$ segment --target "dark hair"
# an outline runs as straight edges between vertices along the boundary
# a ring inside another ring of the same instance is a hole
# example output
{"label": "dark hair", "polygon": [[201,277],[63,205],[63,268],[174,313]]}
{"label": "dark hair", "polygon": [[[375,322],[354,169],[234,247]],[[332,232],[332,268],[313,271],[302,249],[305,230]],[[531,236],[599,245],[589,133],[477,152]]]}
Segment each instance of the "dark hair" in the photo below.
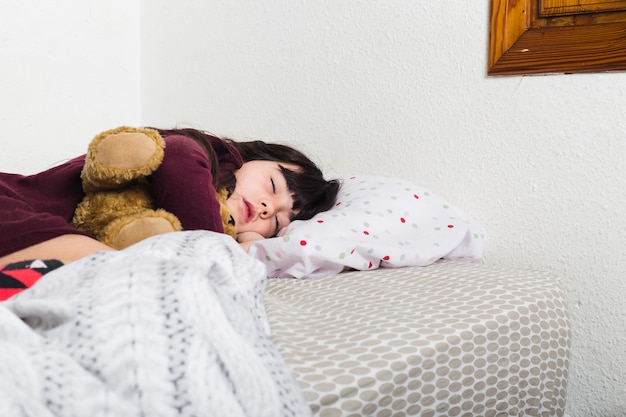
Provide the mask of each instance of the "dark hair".
{"label": "dark hair", "polygon": [[[281,163],[289,163],[299,166],[299,170],[293,171],[281,166],[281,171],[285,177],[288,189],[292,192],[294,203],[293,209],[298,213],[292,220],[308,220],[318,213],[330,209],[334,204],[340,185],[339,180],[326,180],[321,171],[314,162],[301,152],[289,146],[261,141],[248,141],[240,142],[227,138],[221,138],[229,143],[239,151],[244,162],[256,160],[266,160]],[[219,168],[218,159],[208,137],[217,137],[205,132],[192,128],[168,129],[167,130],[157,129],[163,137],[174,135],[182,135],[194,140],[203,148],[211,163],[211,169],[215,188],[226,188],[229,194],[233,192],[236,184],[234,172],[228,173],[228,175],[218,175]]]}
{"label": "dark hair", "polygon": [[318,213],[329,209],[333,206],[340,184],[338,180],[326,180],[321,171],[314,162],[301,152],[289,146],[285,145],[260,141],[237,142],[232,140],[228,140],[240,153],[244,162],[256,160],[266,160],[281,163],[288,163],[298,166],[299,170],[294,171],[281,166],[281,170],[286,180],[287,186],[292,193],[294,201],[293,209],[299,213],[291,220],[308,220]]}

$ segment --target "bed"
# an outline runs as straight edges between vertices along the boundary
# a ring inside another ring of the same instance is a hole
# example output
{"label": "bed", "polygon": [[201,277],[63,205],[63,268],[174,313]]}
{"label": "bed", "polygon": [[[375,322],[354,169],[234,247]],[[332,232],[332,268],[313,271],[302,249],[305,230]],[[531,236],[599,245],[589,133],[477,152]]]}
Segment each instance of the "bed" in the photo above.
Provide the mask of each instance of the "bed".
{"label": "bed", "polygon": [[436,194],[397,179],[352,175],[345,177],[335,208],[306,222],[294,222],[277,237],[255,244],[247,254],[228,236],[199,230],[158,235],[119,252],[101,252],[47,273],[35,285],[0,304],[0,413],[3,417],[32,416],[381,416],[445,416],[564,415],[569,361],[570,333],[567,310],[557,277],[542,272],[493,268],[481,262],[487,239],[481,225]]}
{"label": "bed", "polygon": [[306,400],[317,417],[363,416],[564,416],[569,363],[570,335],[567,310],[557,279],[549,274],[528,270],[505,269],[454,261],[440,261],[430,266],[350,272],[309,280],[278,279],[269,281],[266,297],[266,306],[274,342],[294,373]]}

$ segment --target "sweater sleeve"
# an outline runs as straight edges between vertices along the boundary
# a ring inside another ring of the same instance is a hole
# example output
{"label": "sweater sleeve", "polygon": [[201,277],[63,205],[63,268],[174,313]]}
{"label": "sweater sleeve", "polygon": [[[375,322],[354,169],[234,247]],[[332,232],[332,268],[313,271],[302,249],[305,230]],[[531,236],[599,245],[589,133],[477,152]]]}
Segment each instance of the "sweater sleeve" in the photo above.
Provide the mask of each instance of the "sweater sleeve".
{"label": "sweater sleeve", "polygon": [[149,177],[155,197],[157,207],[167,210],[177,216],[181,223],[184,230],[208,230],[223,233],[224,231],[220,214],[220,206],[216,196],[216,191],[212,183],[213,179],[210,162],[203,150],[194,140],[181,135],[174,135],[166,138],[165,152],[163,161],[157,170]]}

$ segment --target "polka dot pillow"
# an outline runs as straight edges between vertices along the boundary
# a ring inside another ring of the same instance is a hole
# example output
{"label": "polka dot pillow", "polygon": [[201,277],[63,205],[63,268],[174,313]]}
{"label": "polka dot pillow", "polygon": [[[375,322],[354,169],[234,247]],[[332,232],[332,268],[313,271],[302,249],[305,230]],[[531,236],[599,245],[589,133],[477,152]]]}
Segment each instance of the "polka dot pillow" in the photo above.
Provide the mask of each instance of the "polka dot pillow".
{"label": "polka dot pillow", "polygon": [[290,277],[303,278],[334,274],[346,269],[371,270],[382,267],[426,266],[441,258],[452,259],[477,260],[482,257],[487,242],[483,227],[438,195],[402,179],[365,175],[352,175],[341,178],[342,184],[334,207],[306,221],[295,221],[281,231],[280,236],[255,243],[250,247],[249,253],[266,264],[269,277]]}

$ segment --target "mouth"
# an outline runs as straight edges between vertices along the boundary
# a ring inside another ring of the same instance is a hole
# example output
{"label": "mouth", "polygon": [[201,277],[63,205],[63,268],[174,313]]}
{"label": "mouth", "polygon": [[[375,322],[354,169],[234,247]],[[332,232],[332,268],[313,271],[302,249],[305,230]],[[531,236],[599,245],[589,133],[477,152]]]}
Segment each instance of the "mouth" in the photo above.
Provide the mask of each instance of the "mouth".
{"label": "mouth", "polygon": [[243,203],[243,217],[244,223],[247,223],[254,218],[255,214],[255,209],[253,205],[246,200],[244,198]]}

